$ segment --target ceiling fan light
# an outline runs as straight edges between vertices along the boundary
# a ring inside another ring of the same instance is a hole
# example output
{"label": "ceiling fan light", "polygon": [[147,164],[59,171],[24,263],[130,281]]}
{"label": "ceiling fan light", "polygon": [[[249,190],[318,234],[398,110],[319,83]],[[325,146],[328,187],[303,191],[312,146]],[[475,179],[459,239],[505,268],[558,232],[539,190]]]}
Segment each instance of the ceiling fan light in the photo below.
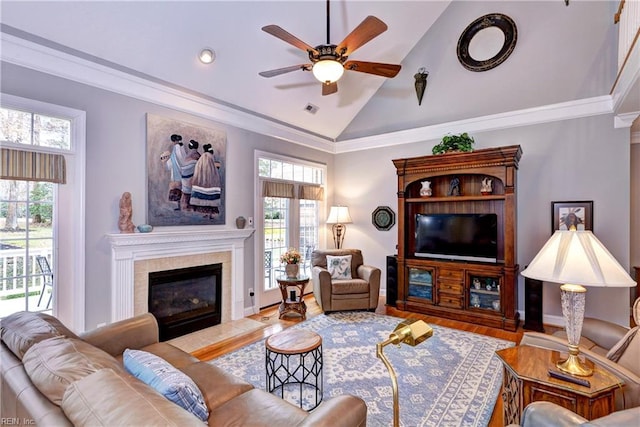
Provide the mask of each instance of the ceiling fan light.
{"label": "ceiling fan light", "polygon": [[313,66],[312,71],[316,79],[323,83],[333,83],[340,79],[344,72],[344,68],[342,64],[336,60],[330,59],[327,59],[316,62]]}

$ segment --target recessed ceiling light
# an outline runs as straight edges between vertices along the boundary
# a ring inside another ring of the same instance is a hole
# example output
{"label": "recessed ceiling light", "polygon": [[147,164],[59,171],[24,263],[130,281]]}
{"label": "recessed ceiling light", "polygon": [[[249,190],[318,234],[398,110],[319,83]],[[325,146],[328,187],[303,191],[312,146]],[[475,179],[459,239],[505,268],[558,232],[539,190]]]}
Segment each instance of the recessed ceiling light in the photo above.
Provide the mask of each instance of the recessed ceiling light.
{"label": "recessed ceiling light", "polygon": [[199,55],[199,57],[200,61],[205,64],[208,64],[212,63],[215,59],[215,53],[213,49],[207,48],[203,48]]}

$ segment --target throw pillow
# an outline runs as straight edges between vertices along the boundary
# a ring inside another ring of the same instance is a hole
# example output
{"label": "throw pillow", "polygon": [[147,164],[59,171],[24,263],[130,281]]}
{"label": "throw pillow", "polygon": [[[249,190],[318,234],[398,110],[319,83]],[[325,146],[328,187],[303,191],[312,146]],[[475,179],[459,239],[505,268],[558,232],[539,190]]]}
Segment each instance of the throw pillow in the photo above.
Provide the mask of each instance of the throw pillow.
{"label": "throw pillow", "polygon": [[126,349],[123,355],[124,368],[131,374],[157,391],[171,401],[177,404],[195,415],[203,421],[207,422],[209,411],[205,403],[202,393],[193,380],[165,360],[151,353],[139,350]]}
{"label": "throw pillow", "polygon": [[327,255],[327,268],[330,274],[332,279],[352,279],[351,265],[352,255],[339,256],[335,256]]}

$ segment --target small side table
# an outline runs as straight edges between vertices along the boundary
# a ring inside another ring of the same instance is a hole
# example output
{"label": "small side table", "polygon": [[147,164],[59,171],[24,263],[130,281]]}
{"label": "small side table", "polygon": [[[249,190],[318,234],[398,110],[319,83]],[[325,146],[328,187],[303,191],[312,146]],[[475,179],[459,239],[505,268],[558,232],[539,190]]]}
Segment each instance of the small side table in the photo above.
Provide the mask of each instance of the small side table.
{"label": "small side table", "polygon": [[[302,319],[306,319],[306,305],[304,301],[304,290],[309,281],[309,277],[305,276],[300,276],[293,278],[283,276],[277,278],[282,297],[282,301],[279,307],[279,318],[283,318],[285,315],[293,313],[302,317]],[[296,292],[296,298],[294,299],[289,298],[288,292],[289,288],[295,288]]]}
{"label": "small side table", "polygon": [[563,357],[560,352],[532,346],[522,345],[501,350],[496,352],[504,366],[503,390],[504,418],[504,425],[519,424],[523,410],[530,403],[536,401],[550,401],[570,410],[589,420],[608,415],[615,410],[614,393],[616,389],[623,386],[622,381],[613,374],[594,364],[587,359],[586,363],[593,367],[593,376],[585,377],[590,383],[590,387],[583,386],[550,377],[547,373],[549,369],[557,370],[556,363]]}
{"label": "small side table", "polygon": [[[321,402],[323,397],[322,356],[322,338],[314,332],[301,329],[288,329],[268,337],[265,344],[266,378],[266,390],[271,393],[278,393],[282,399],[288,400],[302,409],[308,411],[315,409]],[[286,394],[285,389],[289,390]]]}

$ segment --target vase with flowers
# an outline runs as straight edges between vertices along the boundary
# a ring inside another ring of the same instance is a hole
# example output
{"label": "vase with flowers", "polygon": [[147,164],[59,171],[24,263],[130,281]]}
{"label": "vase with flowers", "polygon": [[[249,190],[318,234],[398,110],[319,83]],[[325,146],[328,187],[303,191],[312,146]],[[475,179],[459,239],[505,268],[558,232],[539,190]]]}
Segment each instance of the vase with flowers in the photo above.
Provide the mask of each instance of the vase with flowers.
{"label": "vase with flowers", "polygon": [[300,252],[294,248],[290,248],[280,256],[280,262],[285,264],[285,273],[288,278],[294,278],[298,276],[299,268],[299,264],[302,258]]}

